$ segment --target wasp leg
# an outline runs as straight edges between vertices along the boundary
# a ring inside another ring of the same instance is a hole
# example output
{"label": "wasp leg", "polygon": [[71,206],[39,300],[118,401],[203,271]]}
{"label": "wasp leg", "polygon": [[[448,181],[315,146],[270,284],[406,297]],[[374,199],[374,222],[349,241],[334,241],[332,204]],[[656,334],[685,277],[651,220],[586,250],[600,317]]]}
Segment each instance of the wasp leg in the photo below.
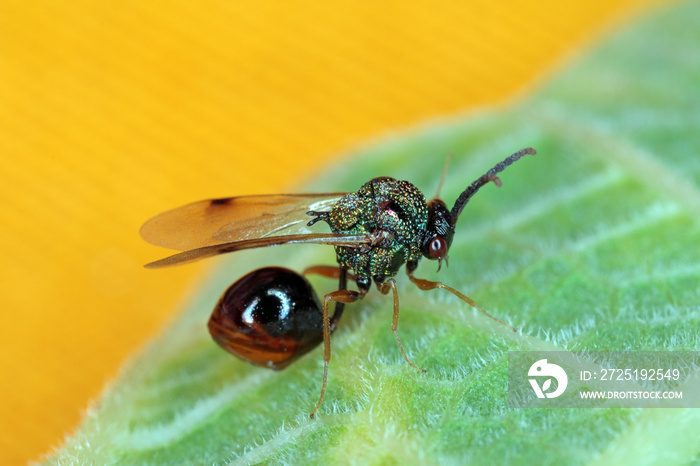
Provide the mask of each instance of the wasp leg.
{"label": "wasp leg", "polygon": [[511,329],[514,332],[518,332],[518,329],[495,317],[477,305],[472,299],[458,291],[442,283],[414,277],[412,267],[408,263],[407,270],[408,277],[411,281],[422,290],[431,290],[437,288],[444,289],[450,292],[474,308],[488,317]]}
{"label": "wasp leg", "polygon": [[391,288],[393,292],[394,303],[393,308],[393,315],[391,329],[394,335],[404,359],[410,366],[424,373],[427,371],[418,367],[411,362],[405,352],[399,337],[397,329],[398,329],[399,313],[399,300],[395,279],[389,279],[381,285],[380,292],[386,295]]}
{"label": "wasp leg", "polygon": [[[313,266],[309,267],[303,271],[304,275],[312,274],[321,276],[326,278],[339,279],[341,275],[341,267],[333,266],[320,265],[318,266]],[[356,275],[347,273],[347,276],[350,281],[356,281]]]}
{"label": "wasp leg", "polygon": [[331,329],[328,308],[329,303],[332,301],[345,304],[354,302],[362,298],[363,294],[357,291],[341,289],[336,291],[331,292],[325,295],[323,307],[323,328],[324,350],[324,368],[322,388],[319,400],[315,407],[311,413],[309,418],[314,419],[316,412],[322,403],[324,397],[327,384],[328,365],[331,358],[331,352],[330,339]]}
{"label": "wasp leg", "polygon": [[[347,273],[347,269],[342,267],[319,265],[321,266],[313,266],[305,269],[303,273],[304,275],[311,274],[319,275],[328,278],[334,278],[339,280],[338,290],[343,290],[347,289],[347,282],[348,278],[354,282],[356,278],[355,275]],[[344,310],[344,303],[336,301],[334,313],[330,320],[331,332],[333,332]]]}
{"label": "wasp leg", "polygon": [[306,224],[310,227],[319,221],[324,221],[329,223],[330,216],[330,212],[324,211],[309,211],[305,214],[311,217],[315,217]]}

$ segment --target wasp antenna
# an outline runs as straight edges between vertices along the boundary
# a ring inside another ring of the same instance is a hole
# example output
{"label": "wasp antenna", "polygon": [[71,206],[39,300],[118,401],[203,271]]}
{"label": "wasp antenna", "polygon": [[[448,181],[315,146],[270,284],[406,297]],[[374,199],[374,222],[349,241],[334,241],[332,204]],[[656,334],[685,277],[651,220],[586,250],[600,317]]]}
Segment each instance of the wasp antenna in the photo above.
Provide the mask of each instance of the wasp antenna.
{"label": "wasp antenna", "polygon": [[449,153],[445,161],[442,174],[437,190],[435,197],[435,199],[439,199],[440,197],[440,193],[445,181],[449,165],[453,154]]}
{"label": "wasp antenna", "polygon": [[498,186],[500,186],[500,180],[496,175],[502,171],[507,167],[519,159],[528,154],[535,155],[536,151],[532,148],[527,147],[516,152],[497,164],[483,175],[468,186],[460,195],[456,201],[454,206],[450,212],[452,224],[454,226],[459,216],[467,203],[474,194],[483,186],[492,180]]}

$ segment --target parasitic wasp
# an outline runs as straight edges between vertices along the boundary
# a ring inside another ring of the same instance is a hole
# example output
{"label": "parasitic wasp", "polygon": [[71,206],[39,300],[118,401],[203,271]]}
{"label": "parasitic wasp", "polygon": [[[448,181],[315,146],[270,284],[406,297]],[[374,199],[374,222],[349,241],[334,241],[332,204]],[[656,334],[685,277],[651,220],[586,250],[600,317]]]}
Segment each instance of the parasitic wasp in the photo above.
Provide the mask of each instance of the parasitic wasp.
{"label": "parasitic wasp", "polygon": [[[501,185],[497,174],[526,154],[536,154],[533,148],[525,148],[507,157],[469,185],[459,196],[450,210],[439,197],[426,202],[425,196],[410,182],[386,177],[377,177],[367,182],[356,192],[243,196],[200,201],[159,214],[145,223],[139,232],[148,243],[182,252],[145,265],[152,268],[176,265],[240,250],[297,243],[334,245],[338,264],[334,266],[317,266],[306,269],[304,275],[313,274],[338,280],[338,289],[325,295],[321,303],[310,284],[303,275],[281,267],[265,267],[249,273],[230,286],[217,303],[208,324],[212,337],[223,349],[252,364],[277,370],[282,369],[323,342],[324,346],[324,371],[320,397],[310,416],[314,417],[324,398],[331,352],[331,336],[341,318],[345,305],[363,298],[373,283],[382,294],[393,293],[393,314],[391,328],[403,358],[413,368],[425,372],[410,361],[398,337],[399,299],[394,278],[405,263],[409,280],[422,290],[445,289],[489,317],[516,331],[513,327],[487,313],[470,298],[445,284],[415,277],[414,273],[422,257],[446,263],[458,219],[468,201],[481,187],[490,182]],[[326,223],[331,232],[310,232],[309,228],[320,222]],[[357,290],[348,289],[348,281],[354,282]],[[335,303],[332,316],[328,311],[331,302]]]}

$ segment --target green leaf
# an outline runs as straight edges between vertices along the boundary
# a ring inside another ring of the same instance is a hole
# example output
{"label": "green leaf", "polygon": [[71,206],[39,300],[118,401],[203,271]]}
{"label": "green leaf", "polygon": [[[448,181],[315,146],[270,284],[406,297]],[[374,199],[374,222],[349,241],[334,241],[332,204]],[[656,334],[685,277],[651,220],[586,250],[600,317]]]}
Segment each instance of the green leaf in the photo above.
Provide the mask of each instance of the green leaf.
{"label": "green leaf", "polygon": [[[204,325],[219,295],[233,280],[257,266],[282,265],[301,270],[308,265],[335,263],[332,247],[303,246],[241,252],[229,257],[189,302],[181,319],[124,371],[64,448],[48,461],[55,463],[211,464],[268,462],[319,463],[341,462],[376,463],[658,464],[683,464],[700,461],[700,410],[628,409],[510,409],[507,405],[507,350],[699,350],[700,320],[700,37],[700,2],[685,2],[617,35],[531,98],[507,109],[438,124],[377,143],[320,179],[307,190],[355,189],[373,176],[384,175],[410,180],[430,196],[437,190],[443,156],[454,154],[442,197],[451,202],[467,184],[509,154],[525,146],[536,147],[539,155],[521,160],[502,174],[503,187],[485,186],[465,209],[450,254],[449,265],[438,278],[467,294],[488,311],[523,330],[515,335],[442,290],[421,292],[399,275],[401,307],[400,337],[412,360],[428,372],[422,375],[404,363],[390,330],[391,298],[375,292],[348,308],[334,337],[328,389],[317,420],[307,418],[320,392],[323,353],[320,347],[279,373],[250,366],[228,355],[212,342]],[[416,275],[438,280],[434,263],[422,262]],[[313,279],[319,294],[333,290],[332,280]]]}

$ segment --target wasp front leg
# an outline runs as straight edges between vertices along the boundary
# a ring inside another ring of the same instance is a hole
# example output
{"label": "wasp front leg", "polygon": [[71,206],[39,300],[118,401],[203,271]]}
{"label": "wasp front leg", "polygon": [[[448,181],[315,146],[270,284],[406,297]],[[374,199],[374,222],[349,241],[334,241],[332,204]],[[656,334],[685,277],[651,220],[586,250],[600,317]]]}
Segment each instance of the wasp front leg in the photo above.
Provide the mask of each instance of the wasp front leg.
{"label": "wasp front leg", "polygon": [[399,299],[395,280],[392,278],[383,283],[379,288],[380,292],[385,295],[388,294],[389,290],[393,291],[393,315],[391,327],[392,332],[394,335],[402,355],[406,362],[412,367],[426,374],[426,370],[420,368],[412,363],[406,354],[399,337],[398,333],[399,311]]}
{"label": "wasp front leg", "polygon": [[407,275],[412,282],[422,290],[431,290],[437,288],[444,289],[450,292],[480,312],[488,317],[509,328],[514,332],[518,332],[518,329],[495,317],[477,305],[471,298],[452,288],[440,282],[427,280],[414,277],[413,273],[417,266],[418,262],[408,262],[406,267]]}

